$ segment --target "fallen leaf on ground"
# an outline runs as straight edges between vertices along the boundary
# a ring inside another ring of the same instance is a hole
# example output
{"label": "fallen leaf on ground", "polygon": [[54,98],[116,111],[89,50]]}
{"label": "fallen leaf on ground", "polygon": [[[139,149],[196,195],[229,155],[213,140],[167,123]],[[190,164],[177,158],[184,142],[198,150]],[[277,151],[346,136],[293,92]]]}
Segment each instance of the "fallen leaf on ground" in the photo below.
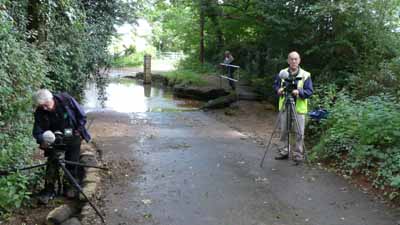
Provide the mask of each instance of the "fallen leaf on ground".
{"label": "fallen leaf on ground", "polygon": [[143,199],[142,202],[143,204],[148,205],[152,203],[151,199]]}

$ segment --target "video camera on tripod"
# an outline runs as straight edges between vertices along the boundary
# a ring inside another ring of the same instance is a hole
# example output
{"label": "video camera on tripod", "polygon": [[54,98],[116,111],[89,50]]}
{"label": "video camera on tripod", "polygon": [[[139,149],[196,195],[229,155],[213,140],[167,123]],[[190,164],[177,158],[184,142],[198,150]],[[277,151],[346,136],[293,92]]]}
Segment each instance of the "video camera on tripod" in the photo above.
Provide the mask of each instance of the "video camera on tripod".
{"label": "video camera on tripod", "polygon": [[67,143],[65,143],[73,139],[73,130],[69,128],[63,130],[63,132],[58,130],[53,133],[52,131],[48,130],[43,133],[43,141],[46,143],[47,149],[52,150],[59,152],[64,152],[66,151]]}
{"label": "video camera on tripod", "polygon": [[[303,77],[299,77],[293,74],[290,74],[289,70],[283,70],[278,74],[279,79],[283,80],[278,93],[279,95],[283,94],[282,98],[281,98],[279,103],[281,108],[279,112],[278,119],[275,124],[274,129],[270,137],[265,151],[260,164],[260,167],[262,167],[267,153],[270,147],[272,139],[276,131],[280,124],[280,121],[284,121],[284,125],[280,128],[284,130],[284,134],[286,141],[286,145],[287,153],[286,158],[290,158],[291,154],[290,132],[293,125],[297,136],[298,135],[303,135],[303,132],[301,132],[300,125],[297,112],[296,113],[295,99],[296,97],[294,91],[298,89],[298,81],[303,79]],[[305,149],[304,144],[302,144],[303,149]]]}
{"label": "video camera on tripod", "polygon": [[298,81],[302,79],[301,77],[297,77],[290,74],[289,73],[287,70],[284,70],[279,73],[279,78],[284,80],[282,87],[284,91],[285,95],[290,97],[293,90],[297,89],[297,82],[295,81]]}
{"label": "video camera on tripod", "polygon": [[[102,215],[95,205],[93,204],[84,192],[78,181],[76,179],[66,167],[66,165],[73,165],[83,167],[95,168],[105,170],[109,170],[106,168],[94,165],[88,165],[77,162],[65,160],[63,156],[66,150],[67,152],[67,142],[75,137],[72,129],[64,129],[64,132],[58,131],[53,132],[49,130],[43,133],[43,140],[47,145],[47,149],[50,150],[44,154],[55,154],[56,157],[53,158],[54,161],[59,168],[61,168],[68,181],[83,197],[95,211],[97,215],[101,218],[102,222],[105,223],[104,217]],[[0,170],[0,176],[7,176],[16,171],[29,170],[35,168],[46,167],[49,162],[40,164],[21,168],[15,168],[7,170]]]}

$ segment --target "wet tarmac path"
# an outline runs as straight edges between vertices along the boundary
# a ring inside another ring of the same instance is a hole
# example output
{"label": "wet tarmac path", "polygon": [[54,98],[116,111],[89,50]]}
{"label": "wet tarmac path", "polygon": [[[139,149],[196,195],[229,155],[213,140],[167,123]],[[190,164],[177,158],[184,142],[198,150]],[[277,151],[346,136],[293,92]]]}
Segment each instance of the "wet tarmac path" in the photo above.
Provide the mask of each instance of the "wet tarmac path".
{"label": "wet tarmac path", "polygon": [[345,179],[319,169],[304,165],[299,167],[292,166],[290,162],[271,160],[272,155],[268,154],[264,167],[260,169],[259,165],[264,149],[249,138],[201,112],[156,112],[126,113],[94,112],[89,115],[95,119],[93,131],[95,135],[94,141],[102,154],[102,159],[112,169],[103,181],[101,190],[103,199],[102,210],[105,214],[107,224],[168,225],[343,225],[395,225],[400,217],[398,212],[385,206],[380,202],[347,184]]}
{"label": "wet tarmac path", "polygon": [[[297,167],[286,161],[276,161],[272,159],[274,152],[269,152],[263,168],[258,167],[265,148],[250,138],[202,112],[197,110],[199,103],[174,98],[170,92],[150,86],[142,86],[135,81],[116,78],[133,72],[129,71],[111,71],[110,76],[115,79],[102,88],[90,83],[85,93],[85,108],[92,123],[91,131],[95,145],[101,154],[102,161],[110,168],[110,173],[103,175],[98,195],[101,200],[97,202],[109,225],[298,225],[399,225],[400,216],[399,212],[386,206],[380,201],[348,184],[344,178],[317,168],[305,165]],[[95,216],[92,224],[100,224]],[[273,129],[266,125],[266,129]]]}

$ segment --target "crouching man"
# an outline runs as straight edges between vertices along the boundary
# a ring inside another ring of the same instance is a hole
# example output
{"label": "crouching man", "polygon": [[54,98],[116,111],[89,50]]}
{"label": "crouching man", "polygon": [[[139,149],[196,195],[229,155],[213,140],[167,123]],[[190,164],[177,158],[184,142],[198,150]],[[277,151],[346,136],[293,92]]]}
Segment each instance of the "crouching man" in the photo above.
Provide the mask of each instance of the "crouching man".
{"label": "crouching man", "polygon": [[[41,192],[38,200],[45,204],[50,200],[54,198],[56,193],[55,186],[56,182],[60,180],[59,168],[58,167],[54,160],[58,156],[54,153],[54,149],[49,148],[49,144],[43,134],[47,131],[47,133],[53,133],[58,132],[65,133],[67,130],[70,135],[70,137],[63,142],[65,153],[65,160],[76,162],[79,162],[81,143],[82,138],[88,142],[90,140],[90,136],[85,127],[86,121],[86,116],[82,108],[75,99],[68,94],[67,93],[53,94],[47,89],[42,89],[37,91],[34,97],[37,107],[34,114],[34,118],[33,135],[40,147],[44,151],[48,161],[46,170],[45,183],[45,187]],[[71,186],[67,180],[63,180],[63,192],[66,197],[72,198],[77,196],[77,192],[72,185]],[[78,167],[73,165],[66,165],[66,167],[71,173],[74,178],[78,178]]]}

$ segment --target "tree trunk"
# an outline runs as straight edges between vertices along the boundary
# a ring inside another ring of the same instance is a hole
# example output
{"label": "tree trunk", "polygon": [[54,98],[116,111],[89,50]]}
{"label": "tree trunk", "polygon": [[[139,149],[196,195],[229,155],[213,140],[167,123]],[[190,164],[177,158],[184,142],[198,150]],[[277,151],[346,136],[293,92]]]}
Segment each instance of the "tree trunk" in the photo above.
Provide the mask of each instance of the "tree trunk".
{"label": "tree trunk", "polygon": [[222,18],[222,14],[223,14],[221,9],[218,5],[218,0],[202,0],[205,1],[205,5],[208,7],[205,10],[205,16],[209,18],[211,21],[216,34],[216,52],[220,52],[224,45],[223,40],[223,32],[220,23],[219,18]]}
{"label": "tree trunk", "polygon": [[205,16],[205,11],[204,0],[200,0],[200,53],[199,58],[200,56],[200,63],[203,64],[204,64],[204,34]]}
{"label": "tree trunk", "polygon": [[210,18],[214,26],[214,28],[216,32],[216,41],[217,49],[220,50],[223,46],[223,34],[218,18],[215,16],[211,16]]}
{"label": "tree trunk", "polygon": [[44,42],[46,40],[46,36],[44,20],[41,19],[40,11],[41,7],[40,8],[41,5],[40,0],[29,0],[28,3],[27,10],[27,14],[28,22],[26,28],[30,35],[28,39],[28,43],[33,43],[37,41],[40,43]]}

